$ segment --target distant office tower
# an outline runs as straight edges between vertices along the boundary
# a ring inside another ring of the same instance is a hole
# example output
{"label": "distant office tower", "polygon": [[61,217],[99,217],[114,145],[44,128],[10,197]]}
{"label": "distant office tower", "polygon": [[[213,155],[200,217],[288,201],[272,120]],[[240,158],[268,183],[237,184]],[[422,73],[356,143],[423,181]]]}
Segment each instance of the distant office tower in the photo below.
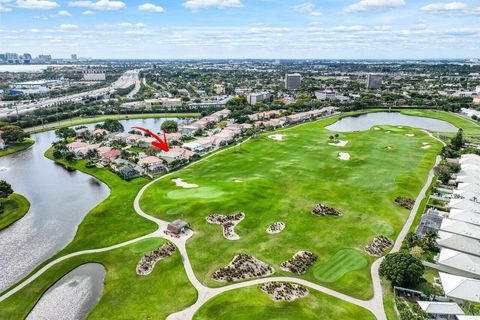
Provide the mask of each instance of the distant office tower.
{"label": "distant office tower", "polygon": [[369,89],[379,89],[381,88],[382,80],[382,75],[376,74],[367,74],[366,84],[366,88]]}
{"label": "distant office tower", "polygon": [[296,90],[300,89],[301,83],[301,75],[297,73],[293,73],[295,74],[286,74],[285,77],[285,88],[288,90]]}
{"label": "distant office tower", "polygon": [[480,95],[480,86],[477,86],[476,89],[476,93]]}
{"label": "distant office tower", "polygon": [[265,100],[270,99],[272,95],[268,92],[261,92],[259,93],[252,93],[247,96],[247,100],[250,105],[254,105],[258,102]]}
{"label": "distant office tower", "polygon": [[77,59],[77,54],[71,54],[71,60],[72,60],[76,61]]}
{"label": "distant office tower", "polygon": [[22,57],[23,63],[27,64],[31,62],[32,58],[31,54],[27,53],[24,53]]}

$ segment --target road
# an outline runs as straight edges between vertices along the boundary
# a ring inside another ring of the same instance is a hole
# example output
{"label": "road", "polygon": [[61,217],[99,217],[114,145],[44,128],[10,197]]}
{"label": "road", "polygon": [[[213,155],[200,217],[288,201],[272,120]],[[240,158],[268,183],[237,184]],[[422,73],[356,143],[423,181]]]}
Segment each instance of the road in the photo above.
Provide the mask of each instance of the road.
{"label": "road", "polygon": [[[192,230],[180,238],[171,237],[165,233],[168,222],[152,216],[144,212],[140,206],[140,200],[146,189],[158,181],[178,173],[174,172],[160,177],[148,183],[137,193],[133,205],[137,214],[157,224],[158,229],[153,233],[118,244],[103,248],[80,251],[63,256],[50,262],[12,289],[0,296],[0,302],[21,290],[53,266],[69,258],[81,255],[103,252],[116,249],[148,238],[161,237],[173,243],[179,250],[187,277],[198,293],[197,302],[183,310],[172,314],[167,317],[168,320],[187,320],[192,319],[195,313],[208,301],[218,295],[228,291],[273,281],[283,281],[297,283],[331,296],[369,310],[378,320],[387,320],[383,304],[383,294],[379,272],[379,268],[383,257],[376,260],[371,267],[371,275],[374,294],[371,300],[361,300],[309,281],[292,277],[267,277],[233,284],[217,288],[211,288],[204,285],[195,276],[186,248],[186,242],[193,234]],[[422,200],[426,194],[434,176],[434,169],[432,168],[425,183],[416,199],[415,203],[391,251],[392,253],[398,251],[414,220]],[[204,161],[217,154],[234,148],[239,145],[234,145],[228,148],[223,149],[185,167],[182,170]],[[435,166],[439,163],[441,157],[437,156]],[[433,139],[441,141],[425,130]],[[251,139],[246,139],[242,144]]]}
{"label": "road", "polygon": [[[59,103],[71,102],[76,101],[80,101],[84,98],[91,96],[93,97],[102,96],[115,90],[121,88],[126,88],[135,84],[135,88],[132,92],[140,89],[139,69],[126,71],[121,77],[107,87],[90,91],[53,98],[47,98],[41,99],[36,102],[21,105],[17,105],[19,115],[20,114],[38,109],[52,106]],[[15,111],[9,110],[3,107],[0,111],[0,118],[16,113]]]}

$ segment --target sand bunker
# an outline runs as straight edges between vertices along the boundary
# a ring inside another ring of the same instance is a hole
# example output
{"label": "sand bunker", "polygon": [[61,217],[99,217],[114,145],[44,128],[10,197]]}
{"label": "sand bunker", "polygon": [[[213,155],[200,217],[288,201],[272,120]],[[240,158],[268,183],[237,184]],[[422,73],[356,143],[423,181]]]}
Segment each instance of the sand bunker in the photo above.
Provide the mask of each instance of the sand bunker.
{"label": "sand bunker", "polygon": [[349,153],[344,152],[340,152],[339,155],[338,159],[339,158],[341,160],[345,161],[350,160],[350,157]]}
{"label": "sand bunker", "polygon": [[384,132],[387,134],[391,133],[391,131],[389,130]]}
{"label": "sand bunker", "polygon": [[261,277],[270,275],[275,272],[273,268],[264,262],[252,256],[245,254],[240,254],[235,256],[231,262],[225,267],[223,267],[213,273],[212,278],[213,280],[221,282],[229,282],[248,279],[257,277]]}
{"label": "sand bunker", "polygon": [[342,147],[346,146],[349,141],[343,140],[339,140],[338,142],[332,143],[327,143],[332,146]]}
{"label": "sand bunker", "polygon": [[160,247],[144,255],[141,259],[137,265],[136,270],[137,274],[142,275],[147,275],[151,273],[156,263],[161,260],[169,256],[175,252],[176,248],[171,242],[167,242]]}
{"label": "sand bunker", "polygon": [[243,181],[239,179],[235,179],[231,181],[234,181],[232,182],[238,183],[242,183]]}
{"label": "sand bunker", "polygon": [[376,127],[372,128],[377,131],[381,129],[377,127]]}
{"label": "sand bunker", "polygon": [[241,237],[236,234],[234,229],[237,224],[245,218],[245,214],[242,212],[233,215],[211,214],[206,217],[206,221],[211,224],[221,225],[223,229],[223,233],[224,237],[228,240],[237,240]]}
{"label": "sand bunker", "polygon": [[286,271],[298,274],[304,274],[311,265],[317,260],[317,256],[313,253],[308,251],[299,251],[290,259],[280,264],[280,268],[284,271]]}
{"label": "sand bunker", "polygon": [[426,142],[423,142],[422,145],[421,149],[422,148],[423,149],[427,149],[431,147],[432,146],[428,143]]}
{"label": "sand bunker", "polygon": [[390,146],[388,146],[384,149],[391,150],[393,148]]}
{"label": "sand bunker", "polygon": [[192,184],[184,182],[183,179],[179,178],[175,179],[172,179],[172,180],[176,185],[177,186],[182,187],[186,189],[195,188],[199,187],[198,186],[197,184]]}
{"label": "sand bunker", "polygon": [[386,250],[394,244],[393,241],[386,237],[382,235],[379,235],[372,240],[372,242],[365,247],[365,250],[369,255],[379,257],[383,255]]}
{"label": "sand bunker", "polygon": [[414,134],[410,133],[408,134],[404,134],[407,136],[411,137],[416,136]]}
{"label": "sand bunker", "polygon": [[276,134],[274,135],[269,135],[268,137],[273,140],[282,141],[285,135],[280,134]]}
{"label": "sand bunker", "polygon": [[282,222],[276,222],[272,224],[266,229],[267,233],[272,234],[274,234],[282,232],[286,225]]}
{"label": "sand bunker", "polygon": [[273,301],[293,301],[299,298],[302,298],[308,295],[309,292],[308,289],[303,286],[291,283],[285,282],[287,283],[277,282],[269,282],[261,285],[260,289],[265,293],[271,297]]}

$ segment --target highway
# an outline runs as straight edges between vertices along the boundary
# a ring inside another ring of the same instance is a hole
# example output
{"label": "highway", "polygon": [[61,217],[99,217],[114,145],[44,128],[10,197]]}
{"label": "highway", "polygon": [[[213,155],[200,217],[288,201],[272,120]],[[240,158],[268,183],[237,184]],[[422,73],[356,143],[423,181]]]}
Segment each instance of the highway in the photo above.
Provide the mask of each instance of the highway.
{"label": "highway", "polygon": [[[49,107],[59,103],[80,101],[84,98],[91,96],[102,96],[117,89],[126,88],[132,85],[135,85],[135,87],[133,95],[129,94],[132,97],[140,88],[140,82],[139,75],[140,69],[127,70],[121,77],[107,87],[90,91],[83,92],[75,94],[51,98],[46,98],[38,100],[37,101],[28,103],[15,105],[19,114],[35,110],[41,108]],[[0,109],[0,118],[8,116],[16,113],[15,109],[11,110],[5,107]]]}

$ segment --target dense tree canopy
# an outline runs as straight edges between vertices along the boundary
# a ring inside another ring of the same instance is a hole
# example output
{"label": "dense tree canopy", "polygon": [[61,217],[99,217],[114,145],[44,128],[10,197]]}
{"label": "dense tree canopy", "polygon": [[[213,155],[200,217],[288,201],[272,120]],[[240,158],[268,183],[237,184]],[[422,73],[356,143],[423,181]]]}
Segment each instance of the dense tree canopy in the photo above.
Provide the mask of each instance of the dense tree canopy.
{"label": "dense tree canopy", "polygon": [[398,253],[388,254],[382,262],[379,271],[380,276],[384,277],[393,283],[393,285],[400,286],[409,286],[417,284],[421,281],[424,271],[424,267],[420,261],[407,252],[396,252]]}
{"label": "dense tree canopy", "polygon": [[57,137],[66,141],[68,138],[72,138],[76,136],[76,133],[74,129],[68,128],[60,128],[55,131],[55,133]]}
{"label": "dense tree canopy", "polygon": [[3,180],[0,180],[0,198],[8,198],[13,192],[13,190],[10,184]]}
{"label": "dense tree canopy", "polygon": [[168,133],[177,132],[178,130],[178,125],[176,121],[172,120],[167,120],[163,122],[161,126],[161,130],[163,130]]}
{"label": "dense tree canopy", "polygon": [[15,125],[6,124],[2,122],[0,125],[0,130],[3,131],[1,135],[2,139],[4,139],[6,143],[14,143],[21,142],[26,138],[28,137],[28,134],[24,132],[24,130],[19,127]]}
{"label": "dense tree canopy", "polygon": [[104,129],[111,132],[123,132],[124,130],[124,128],[122,124],[117,120],[108,119],[102,124],[98,124],[94,127]]}

